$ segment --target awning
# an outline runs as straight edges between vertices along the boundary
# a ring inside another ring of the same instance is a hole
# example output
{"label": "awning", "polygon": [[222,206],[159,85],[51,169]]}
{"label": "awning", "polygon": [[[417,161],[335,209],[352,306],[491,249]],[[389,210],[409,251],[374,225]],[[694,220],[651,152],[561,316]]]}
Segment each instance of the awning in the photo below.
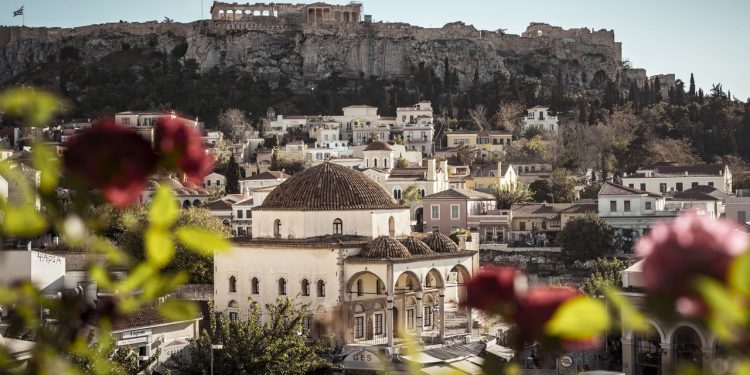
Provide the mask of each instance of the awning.
{"label": "awning", "polygon": [[493,345],[491,346],[487,346],[485,349],[486,352],[508,362],[512,360],[515,356],[515,351],[509,348],[499,345]]}
{"label": "awning", "polygon": [[411,362],[417,363],[422,365],[435,363],[439,363],[443,362],[443,360],[429,355],[424,352],[419,352],[419,353],[408,355],[403,355],[399,357],[402,359]]}
{"label": "awning", "polygon": [[477,365],[473,360],[468,359],[458,361],[449,363],[449,366],[453,367],[465,373],[473,375],[480,375],[484,373],[481,366]]}

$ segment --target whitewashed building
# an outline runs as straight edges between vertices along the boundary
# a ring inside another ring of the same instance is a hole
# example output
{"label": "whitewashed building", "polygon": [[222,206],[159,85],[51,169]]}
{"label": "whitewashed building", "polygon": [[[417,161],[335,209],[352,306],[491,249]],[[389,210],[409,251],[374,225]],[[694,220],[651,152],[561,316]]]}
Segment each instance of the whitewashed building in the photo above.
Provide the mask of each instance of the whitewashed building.
{"label": "whitewashed building", "polygon": [[[392,347],[399,344],[397,331],[414,333],[418,337],[430,337],[440,341],[449,336],[459,337],[471,335],[473,318],[470,310],[458,306],[457,302],[466,294],[464,283],[479,267],[476,252],[468,250],[464,241],[461,247],[445,236],[435,234],[421,240],[411,237],[409,208],[398,205],[388,192],[358,171],[331,163],[323,163],[296,174],[273,190],[253,214],[252,239],[236,239],[233,251],[216,254],[214,280],[216,309],[235,319],[245,315],[250,307],[248,296],[261,305],[274,302],[278,297],[296,297],[298,301],[310,304],[310,317],[304,321],[309,335],[316,336],[333,333],[338,343],[366,346],[381,345]],[[310,323],[314,318],[335,319],[343,324],[342,329],[314,329]]]}
{"label": "whitewashed building", "polygon": [[558,122],[558,117],[555,115],[550,115],[548,107],[542,106],[536,106],[528,109],[527,108],[526,115],[523,120],[523,130],[525,131],[531,128],[539,128],[551,134],[557,134],[559,129]]}
{"label": "whitewashed building", "polygon": [[638,169],[635,173],[622,177],[623,185],[636,189],[662,194],[670,192],[678,192],[700,186],[710,186],[728,194],[732,194],[732,174],[728,165],[720,164],[701,164],[680,166],[668,163],[660,163],[654,166]]}

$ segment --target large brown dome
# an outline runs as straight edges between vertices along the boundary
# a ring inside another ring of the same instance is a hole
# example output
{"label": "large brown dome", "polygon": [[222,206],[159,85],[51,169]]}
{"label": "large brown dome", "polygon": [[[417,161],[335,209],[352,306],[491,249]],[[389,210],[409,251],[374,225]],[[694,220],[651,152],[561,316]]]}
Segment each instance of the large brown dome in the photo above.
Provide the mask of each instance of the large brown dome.
{"label": "large brown dome", "polygon": [[410,236],[401,241],[401,242],[409,251],[412,255],[425,255],[432,254],[433,250],[426,244],[413,236]]}
{"label": "large brown dome", "polygon": [[403,208],[390,195],[386,190],[362,173],[358,171],[332,163],[326,162],[297,173],[275,188],[271,192],[256,210],[346,210],[369,209],[388,209]]}

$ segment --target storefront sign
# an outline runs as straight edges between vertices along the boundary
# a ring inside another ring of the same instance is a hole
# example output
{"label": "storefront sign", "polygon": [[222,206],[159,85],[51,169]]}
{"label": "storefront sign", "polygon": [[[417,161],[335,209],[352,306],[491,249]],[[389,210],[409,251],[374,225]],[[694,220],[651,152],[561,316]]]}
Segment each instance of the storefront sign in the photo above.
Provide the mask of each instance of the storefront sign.
{"label": "storefront sign", "polygon": [[123,339],[127,339],[137,337],[146,336],[151,335],[152,331],[149,329],[143,329],[141,330],[136,330],[125,332],[121,335]]}
{"label": "storefront sign", "polygon": [[570,368],[573,364],[574,362],[572,357],[568,355],[567,355],[560,357],[560,361],[559,359],[560,365],[564,368]]}
{"label": "storefront sign", "polygon": [[119,340],[116,343],[117,346],[126,346],[138,344],[147,343],[149,342],[148,336],[144,336],[142,337],[133,338],[129,339]]}
{"label": "storefront sign", "polygon": [[344,369],[371,370],[383,370],[383,364],[381,358],[377,353],[363,349],[351,353],[345,357],[341,364]]}

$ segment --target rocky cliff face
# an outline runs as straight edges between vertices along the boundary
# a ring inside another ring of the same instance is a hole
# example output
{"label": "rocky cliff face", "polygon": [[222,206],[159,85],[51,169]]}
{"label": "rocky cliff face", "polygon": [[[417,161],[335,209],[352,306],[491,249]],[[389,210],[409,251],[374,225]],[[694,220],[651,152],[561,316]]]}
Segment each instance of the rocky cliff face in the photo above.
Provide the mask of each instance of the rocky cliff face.
{"label": "rocky cliff face", "polygon": [[[550,88],[561,83],[571,92],[600,87],[608,80],[645,80],[645,72],[622,74],[619,58],[619,43],[606,39],[565,37],[537,35],[533,37],[478,30],[460,23],[446,25],[442,28],[430,29],[401,24],[383,23],[332,24],[302,27],[294,30],[266,25],[227,21],[199,21],[188,24],[172,23],[126,23],[95,25],[71,29],[7,27],[0,29],[0,84],[11,84],[32,72],[69,59],[81,64],[105,63],[107,55],[129,48],[137,48],[181,55],[188,59],[195,59],[203,71],[216,67],[233,67],[247,71],[274,84],[282,77],[289,79],[291,88],[302,91],[312,82],[335,73],[344,78],[374,75],[386,79],[397,79],[412,74],[418,65],[431,66],[442,79],[444,58],[459,76],[459,86],[465,88],[470,85],[476,69],[481,81],[487,81],[499,73],[506,77],[523,74],[540,80],[543,88]],[[625,87],[630,87],[630,82],[620,82]]]}

